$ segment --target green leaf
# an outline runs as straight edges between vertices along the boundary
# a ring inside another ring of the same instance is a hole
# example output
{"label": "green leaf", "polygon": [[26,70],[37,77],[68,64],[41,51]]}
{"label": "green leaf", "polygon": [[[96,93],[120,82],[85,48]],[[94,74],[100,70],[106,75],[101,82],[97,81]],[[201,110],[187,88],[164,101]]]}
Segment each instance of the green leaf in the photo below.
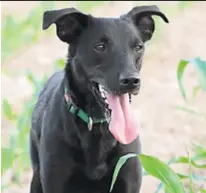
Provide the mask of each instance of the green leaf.
{"label": "green leaf", "polygon": [[187,156],[189,164],[189,191],[190,193],[194,193],[193,187],[193,183],[192,176],[193,175],[192,170],[192,166],[190,157],[189,152],[186,148],[187,154]]}
{"label": "green leaf", "polygon": [[202,193],[206,193],[206,189],[201,188],[198,190]]}
{"label": "green leaf", "polygon": [[29,70],[26,72],[26,76],[29,81],[35,86],[37,83],[37,81],[33,73]]}
{"label": "green leaf", "polygon": [[142,154],[138,156],[145,170],[153,176],[160,180],[164,185],[169,193],[185,193],[185,191],[184,187],[181,182],[180,179],[176,173],[168,166],[158,159],[152,156],[144,155]]}
{"label": "green leaf", "polygon": [[62,69],[65,67],[65,60],[63,58],[59,58],[55,63],[55,65],[54,65],[57,70]]}
{"label": "green leaf", "polygon": [[187,1],[179,1],[179,2],[178,6],[180,10],[183,10],[189,6],[191,2]]}
{"label": "green leaf", "polygon": [[164,189],[164,186],[162,182],[157,186],[157,187],[154,193],[159,193],[159,192],[163,187]]}
{"label": "green leaf", "polygon": [[197,94],[197,93],[200,89],[200,87],[199,86],[195,86],[193,89],[193,98],[195,98]]}
{"label": "green leaf", "polygon": [[7,119],[12,121],[16,119],[17,117],[16,113],[14,113],[14,112],[11,105],[8,100],[4,99],[3,100],[3,108],[2,106],[3,110],[2,110]]}
{"label": "green leaf", "polygon": [[206,159],[206,148],[200,145],[194,144],[195,148],[195,156],[193,156],[193,160]]}
{"label": "green leaf", "polygon": [[195,161],[202,160],[206,160],[206,152],[202,152],[200,153],[196,153],[195,156],[193,156],[192,160]]}
{"label": "green leaf", "polygon": [[164,192],[166,193],[170,193],[171,192],[169,188],[166,186],[164,186]]}
{"label": "green leaf", "polygon": [[206,91],[206,61],[202,60],[198,57],[192,60],[190,60],[190,63],[194,65],[195,69],[197,70],[199,82],[201,88],[205,91]]}
{"label": "green leaf", "polygon": [[18,135],[16,130],[12,132],[9,136],[9,146],[11,149],[15,149],[16,145],[16,143],[17,135]]}
{"label": "green leaf", "polygon": [[129,153],[131,154],[127,154],[123,156],[119,159],[117,163],[113,174],[112,181],[110,188],[110,192],[111,192],[113,188],[117,178],[120,170],[125,163],[128,159],[133,157],[137,157],[137,155],[135,154]]}
{"label": "green leaf", "polygon": [[4,172],[8,170],[8,169],[12,167],[13,162],[15,158],[15,153],[13,149],[5,147],[4,146],[1,150],[2,159],[1,162],[1,176],[3,176]]}
{"label": "green leaf", "polygon": [[181,106],[175,105],[177,106],[174,106],[176,109],[187,112],[188,113],[199,116],[201,116],[205,117],[206,115],[200,112],[196,111],[193,109]]}
{"label": "green leaf", "polygon": [[26,169],[30,168],[31,167],[30,162],[29,156],[29,152],[20,152],[17,159],[16,158],[15,164],[17,167],[15,171],[15,182],[20,185],[20,181],[21,175],[25,170]]}
{"label": "green leaf", "polygon": [[[202,182],[206,181],[206,177],[204,177],[197,175],[193,174],[191,175],[192,179],[192,180],[197,181],[204,181]],[[177,174],[181,180],[188,179],[191,177],[188,175],[181,174],[177,173]],[[159,193],[160,190],[164,187],[162,181],[157,187],[155,191],[153,192],[155,193]]]}
{"label": "green leaf", "polygon": [[193,159],[193,157],[190,161],[188,158],[189,157],[181,156],[180,157],[174,158],[173,159],[172,163],[177,163],[175,164],[179,163],[183,163],[186,164],[184,163],[189,164],[191,162],[192,165],[196,168],[197,168],[201,169],[206,168],[206,164],[197,164]]}
{"label": "green leaf", "polygon": [[187,101],[187,99],[185,91],[183,84],[183,77],[184,71],[186,67],[189,62],[190,61],[184,60],[180,60],[179,64],[178,65],[177,74],[177,78],[181,93],[185,101]]}
{"label": "green leaf", "polygon": [[[193,182],[194,180],[197,181],[206,181],[206,177],[204,177],[197,175],[193,174],[191,175]],[[190,176],[188,175],[181,174],[177,173],[177,175],[178,175],[180,179],[184,180],[185,179],[189,179]]]}
{"label": "green leaf", "polygon": [[110,193],[112,190],[114,185],[117,178],[119,172],[121,168],[129,158],[134,157],[135,157],[139,158],[141,162],[143,167],[146,171],[146,172],[160,180],[163,184],[165,189],[170,193],[185,193],[184,187],[181,182],[179,177],[178,176],[172,169],[162,162],[156,158],[155,157],[141,154],[140,155],[132,154],[129,154],[122,156],[117,163],[115,168],[114,172],[110,189]]}
{"label": "green leaf", "polygon": [[177,76],[178,84],[180,88],[181,93],[185,101],[187,101],[187,99],[185,89],[183,85],[183,76],[186,66],[190,63],[194,66],[196,70],[198,75],[199,85],[199,86],[196,86],[193,91],[193,97],[195,96],[200,87],[205,91],[206,91],[206,61],[204,60],[202,60],[198,57],[191,60],[180,60],[179,64],[178,65],[177,72]]}

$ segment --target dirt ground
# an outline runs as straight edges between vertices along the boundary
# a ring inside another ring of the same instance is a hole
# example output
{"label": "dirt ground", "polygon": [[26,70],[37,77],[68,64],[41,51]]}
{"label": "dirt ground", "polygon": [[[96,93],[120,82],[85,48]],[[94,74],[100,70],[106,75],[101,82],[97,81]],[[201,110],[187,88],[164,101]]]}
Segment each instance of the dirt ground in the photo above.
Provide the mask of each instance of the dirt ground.
{"label": "dirt ground", "polygon": [[[194,2],[183,11],[177,11],[177,6],[178,2],[163,2],[158,1],[154,2],[139,2],[142,4],[158,4],[169,18],[170,24],[165,24],[160,21],[157,26],[161,28],[151,41],[147,43],[147,45],[142,72],[142,87],[139,95],[133,99],[134,106],[138,111],[137,116],[140,122],[141,128],[141,137],[143,153],[154,155],[165,161],[174,156],[181,155],[186,155],[186,147],[192,152],[192,143],[200,143],[206,146],[206,121],[202,118],[180,111],[174,108],[175,105],[185,105],[181,97],[176,80],[176,70],[178,62],[181,58],[189,59],[198,56],[206,59],[206,2]],[[67,46],[60,42],[54,35],[40,40],[37,44],[33,45],[18,53],[15,57],[3,64],[3,69],[10,73],[18,72],[20,75],[25,69],[29,69],[39,77],[45,73],[51,73],[52,61],[60,57],[65,56]],[[14,105],[19,110],[23,103],[31,94],[31,87],[23,76],[11,76],[7,74],[1,74],[2,88],[2,98],[7,97]],[[95,9],[91,12],[96,16],[117,16],[130,10],[137,2],[123,2],[118,2],[108,3]],[[2,12],[3,16],[10,12],[17,14],[24,14],[36,4],[36,2],[12,2],[4,1],[2,5]],[[9,193],[28,192],[29,183],[31,175],[30,171],[23,175],[23,187],[12,186],[3,193]],[[152,193],[155,189],[157,182],[153,177],[145,177],[143,181],[142,193]],[[206,110],[206,100],[203,93],[199,93],[196,100],[191,102],[192,107],[205,112]],[[187,90],[191,92],[191,86],[196,85],[196,76],[191,67],[185,75],[186,79],[185,84]],[[4,137],[7,133],[8,123],[2,117],[2,133]],[[175,167],[180,171],[188,171],[187,167]],[[16,5],[22,8],[17,10]]]}

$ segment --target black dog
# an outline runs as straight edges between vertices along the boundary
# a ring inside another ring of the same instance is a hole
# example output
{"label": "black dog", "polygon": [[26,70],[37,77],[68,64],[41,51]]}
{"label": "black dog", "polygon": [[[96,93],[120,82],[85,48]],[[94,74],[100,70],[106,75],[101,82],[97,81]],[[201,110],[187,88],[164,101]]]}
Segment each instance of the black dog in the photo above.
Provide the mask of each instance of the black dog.
{"label": "black dog", "polygon": [[[131,94],[137,95],[140,87],[140,81],[139,72],[141,67],[144,50],[144,43],[151,38],[155,29],[155,25],[151,15],[159,15],[164,21],[168,23],[166,16],[155,6],[140,6],[133,9],[128,13],[118,18],[97,18],[84,14],[73,8],[69,8],[60,10],[46,11],[43,18],[43,29],[47,29],[51,24],[56,23],[56,33],[60,40],[69,44],[68,59],[66,65],[65,70],[54,74],[46,83],[41,91],[33,112],[30,136],[31,158],[33,169],[33,175],[30,190],[31,193],[109,193],[110,187],[115,166],[119,158],[128,153],[140,153],[140,145],[137,126],[130,107],[131,98]],[[130,159],[121,170],[114,187],[111,193],[137,193],[140,191],[142,171],[140,162],[136,159]]]}

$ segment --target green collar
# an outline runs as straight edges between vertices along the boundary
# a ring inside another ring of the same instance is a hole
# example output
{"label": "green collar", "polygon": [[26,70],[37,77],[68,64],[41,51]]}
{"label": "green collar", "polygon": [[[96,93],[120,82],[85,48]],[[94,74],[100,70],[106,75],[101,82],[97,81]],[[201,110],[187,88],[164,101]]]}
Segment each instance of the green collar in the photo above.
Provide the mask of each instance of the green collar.
{"label": "green collar", "polygon": [[68,108],[69,110],[72,114],[77,116],[83,120],[87,125],[88,126],[88,130],[91,131],[92,129],[93,124],[100,124],[106,122],[108,122],[108,119],[93,119],[89,116],[87,115],[85,111],[84,111],[80,108],[76,107],[76,105],[72,103],[71,97],[70,99],[69,97],[68,90],[66,86],[65,85],[64,92],[64,96],[67,103]]}

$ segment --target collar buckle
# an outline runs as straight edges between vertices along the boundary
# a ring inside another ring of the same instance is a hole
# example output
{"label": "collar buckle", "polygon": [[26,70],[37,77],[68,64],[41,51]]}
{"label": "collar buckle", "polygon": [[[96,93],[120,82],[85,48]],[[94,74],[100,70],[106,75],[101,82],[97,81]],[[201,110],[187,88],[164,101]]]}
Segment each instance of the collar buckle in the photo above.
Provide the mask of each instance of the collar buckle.
{"label": "collar buckle", "polygon": [[87,127],[88,125],[88,130],[91,131],[93,126],[93,121],[91,117],[88,117],[88,122]]}

